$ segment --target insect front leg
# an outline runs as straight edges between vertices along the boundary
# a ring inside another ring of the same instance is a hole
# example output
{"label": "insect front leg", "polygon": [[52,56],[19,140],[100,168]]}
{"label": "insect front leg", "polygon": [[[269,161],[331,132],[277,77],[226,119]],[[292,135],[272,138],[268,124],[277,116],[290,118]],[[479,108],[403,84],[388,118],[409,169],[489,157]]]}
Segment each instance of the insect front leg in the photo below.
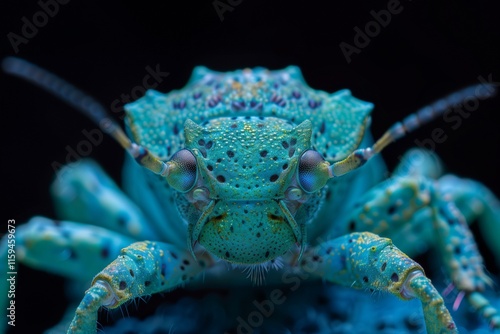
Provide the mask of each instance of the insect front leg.
{"label": "insect front leg", "polygon": [[362,233],[353,233],[322,243],[308,251],[301,262],[301,268],[306,271],[315,274],[328,281],[342,285],[360,289],[369,289],[373,291],[387,291],[404,300],[418,298],[422,303],[427,331],[431,334],[440,333],[457,333],[456,326],[449,312],[445,306],[443,299],[425,275],[422,267],[394,246],[390,239],[380,237],[367,231]]}
{"label": "insect front leg", "polygon": [[193,259],[190,253],[184,249],[163,243],[147,241],[135,243],[123,249],[118,257],[95,277],[90,288],[86,292],[84,297],[77,309],[67,333],[96,333],[97,312],[101,306],[109,308],[116,308],[126,302],[135,298],[173,289],[186,283],[193,279],[213,262],[208,254],[197,254],[197,260]]}
{"label": "insect front leg", "polygon": [[[16,230],[16,258],[19,262],[34,268],[57,274],[74,281],[76,285],[71,289],[82,292],[92,279],[92,275],[100,270],[119,254],[120,250],[134,242],[134,240],[118,233],[95,226],[79,224],[74,222],[53,220],[36,215],[27,223],[20,225]],[[3,295],[0,299],[0,306],[5,305],[7,293],[9,289],[7,272],[17,271],[3,267],[0,276],[0,291]],[[2,238],[0,242],[0,257],[7,258],[7,238]],[[4,266],[8,263],[4,261]]]}
{"label": "insect front leg", "polygon": [[[480,305],[479,313],[483,315],[493,328],[500,328],[500,317],[498,311],[473,296],[477,296],[493,281],[485,274],[483,259],[478,250],[476,243],[464,217],[451,196],[440,189],[441,180],[432,156],[428,155],[420,161],[424,164],[418,168],[410,165],[405,168],[398,168],[395,176],[373,188],[360,199],[359,205],[354,208],[346,224],[346,232],[359,231],[368,231],[389,237],[407,253],[411,255],[420,253],[431,247],[436,248],[447,273],[454,285],[460,292],[453,308],[458,308],[461,298],[466,297],[476,309]],[[499,217],[492,213],[488,218],[495,223]],[[481,311],[486,307],[490,308],[488,312]]]}

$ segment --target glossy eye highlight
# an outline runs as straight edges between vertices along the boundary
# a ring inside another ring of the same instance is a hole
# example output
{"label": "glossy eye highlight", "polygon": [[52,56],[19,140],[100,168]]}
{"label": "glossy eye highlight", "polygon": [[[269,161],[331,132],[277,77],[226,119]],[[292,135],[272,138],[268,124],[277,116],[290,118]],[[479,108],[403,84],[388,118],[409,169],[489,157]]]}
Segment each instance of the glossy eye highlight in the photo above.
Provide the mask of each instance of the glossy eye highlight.
{"label": "glossy eye highlight", "polygon": [[180,192],[186,192],[192,189],[196,182],[197,176],[197,164],[195,156],[187,149],[182,149],[173,155],[171,159],[167,162],[168,168],[168,172],[166,178],[170,186]]}
{"label": "glossy eye highlight", "polygon": [[297,179],[300,186],[305,192],[310,193],[317,191],[323,187],[331,176],[328,169],[329,165],[318,152],[313,150],[306,150],[301,156],[299,162]]}

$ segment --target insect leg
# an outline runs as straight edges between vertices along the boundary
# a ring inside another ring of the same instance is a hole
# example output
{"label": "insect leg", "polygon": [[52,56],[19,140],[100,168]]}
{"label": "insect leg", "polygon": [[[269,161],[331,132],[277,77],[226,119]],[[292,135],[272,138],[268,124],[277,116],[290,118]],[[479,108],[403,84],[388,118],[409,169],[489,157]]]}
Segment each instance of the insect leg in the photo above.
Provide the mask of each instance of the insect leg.
{"label": "insect leg", "polygon": [[482,235],[495,257],[496,263],[500,264],[500,245],[498,237],[500,234],[500,202],[496,196],[484,185],[474,180],[460,178],[453,175],[446,175],[439,179],[438,186],[445,199],[454,202],[457,207],[463,215],[465,219],[469,224],[475,221],[478,222]]}
{"label": "insect leg", "polygon": [[58,171],[56,179],[52,185],[51,190],[58,217],[65,220],[76,221],[87,224],[101,226],[110,230],[118,232],[138,240],[147,240],[155,238],[157,234],[152,228],[147,219],[141,211],[118,187],[93,160],[82,160],[75,163],[69,164]]}
{"label": "insect leg", "polygon": [[359,289],[369,289],[389,292],[404,300],[418,298],[422,303],[427,331],[432,334],[437,333],[458,333],[455,324],[444,303],[443,299],[425,275],[421,266],[395,247],[390,239],[380,237],[372,233],[364,232],[362,233],[352,233],[323,243],[306,252],[300,267],[305,271],[317,275],[330,282]]}
{"label": "insect leg", "polygon": [[193,279],[212,263],[208,254],[197,254],[196,262],[189,252],[181,248],[158,242],[145,241],[135,243],[121,250],[120,256],[93,278],[92,286],[87,291],[77,310],[67,333],[96,333],[97,312],[101,306],[109,308],[116,308],[126,302],[135,298],[173,289],[186,283]]}
{"label": "insect leg", "polygon": [[[88,285],[94,274],[106,266],[111,260],[117,256],[122,248],[131,244],[134,240],[120,234],[99,227],[64,221],[57,221],[38,216],[31,219],[28,223],[20,225],[16,230],[16,260],[26,265],[72,279],[83,285]],[[8,272],[15,272],[17,269],[5,268],[7,261],[1,264],[0,281],[0,291],[1,295],[0,302],[4,315],[7,306],[4,307],[9,289],[7,278],[9,278]],[[0,257],[7,260],[7,238],[0,239]],[[83,287],[80,292],[84,291]]]}
{"label": "insect leg", "polygon": [[[439,254],[447,274],[451,279],[454,285],[461,293],[461,297],[482,291],[493,281],[485,274],[483,259],[471,232],[462,214],[450,197],[443,194],[438,187],[439,182],[416,175],[392,178],[371,189],[360,201],[360,205],[354,208],[350,217],[345,226],[346,232],[361,231],[368,231],[389,237],[405,251],[411,254],[418,254],[430,247],[435,247]],[[496,315],[492,313],[486,318],[493,326],[498,327]],[[457,302],[454,307],[458,307]]]}

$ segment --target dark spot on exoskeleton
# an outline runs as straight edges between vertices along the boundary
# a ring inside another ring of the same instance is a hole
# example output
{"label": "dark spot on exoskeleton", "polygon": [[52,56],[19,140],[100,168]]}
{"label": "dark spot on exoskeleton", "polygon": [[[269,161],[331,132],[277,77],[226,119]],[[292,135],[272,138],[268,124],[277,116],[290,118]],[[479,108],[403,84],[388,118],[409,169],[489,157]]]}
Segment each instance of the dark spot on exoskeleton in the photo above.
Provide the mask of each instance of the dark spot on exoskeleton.
{"label": "dark spot on exoskeleton", "polygon": [[178,257],[177,254],[171,251],[170,252],[171,256],[175,259],[179,258]]}
{"label": "dark spot on exoskeleton", "polygon": [[187,279],[187,275],[183,275],[182,278],[183,282],[184,281]]}
{"label": "dark spot on exoskeleton", "polygon": [[184,265],[188,265],[191,263],[186,259],[184,259],[183,262]]}
{"label": "dark spot on exoskeleton", "polygon": [[205,144],[206,144],[204,139],[202,139],[198,140],[199,147],[200,146],[205,146]]}
{"label": "dark spot on exoskeleton", "polygon": [[244,209],[244,213],[247,214],[248,212],[248,210],[246,209]]}
{"label": "dark spot on exoskeleton", "polygon": [[415,316],[410,315],[410,316],[405,317],[404,322],[407,328],[411,330],[417,330],[423,327],[422,325],[423,325],[419,318]]}
{"label": "dark spot on exoskeleton", "polygon": [[211,148],[213,145],[213,141],[208,141],[205,146],[206,149],[211,149]]}
{"label": "dark spot on exoskeleton", "polygon": [[230,254],[227,250],[225,254],[226,258],[229,258],[230,256]]}
{"label": "dark spot on exoskeleton", "polygon": [[353,239],[349,239],[348,242],[351,243],[353,242]]}
{"label": "dark spot on exoskeleton", "polygon": [[200,148],[199,150],[203,157],[203,158],[207,158],[207,153],[205,149],[204,148]]}
{"label": "dark spot on exoskeleton", "polygon": [[331,197],[332,192],[329,188],[326,192],[325,196],[325,200],[328,201]]}
{"label": "dark spot on exoskeleton", "polygon": [[454,253],[456,254],[460,254],[461,253],[461,249],[460,246],[456,246],[454,249]]}
{"label": "dark spot on exoskeleton", "polygon": [[260,222],[257,227],[258,227],[258,228],[263,226],[263,224],[264,223]]}
{"label": "dark spot on exoskeleton", "polygon": [[296,138],[295,138],[291,138],[290,143],[290,145],[294,146],[295,144],[296,146],[297,140]]}
{"label": "dark spot on exoskeleton", "polygon": [[268,151],[264,150],[260,152],[260,156],[262,157],[266,157],[268,153]]}
{"label": "dark spot on exoskeleton", "polygon": [[246,121],[247,120],[250,120],[252,118],[249,116],[245,116]]}
{"label": "dark spot on exoskeleton", "polygon": [[132,277],[134,277],[134,272],[131,268],[129,271],[129,272]]}
{"label": "dark spot on exoskeleton", "polygon": [[231,230],[229,231],[234,232],[234,228],[231,224],[230,229]]}
{"label": "dark spot on exoskeleton", "polygon": [[119,290],[123,290],[127,288],[127,283],[124,281],[120,281],[119,284]]}
{"label": "dark spot on exoskeleton", "polygon": [[128,217],[125,213],[121,213],[118,217],[118,222],[117,220],[118,226],[122,226],[122,227],[126,225],[128,221]]}
{"label": "dark spot on exoskeleton", "polygon": [[225,182],[225,177],[221,175],[218,175],[216,178],[218,182],[223,183]]}
{"label": "dark spot on exoskeleton", "polygon": [[326,250],[326,254],[330,254],[332,252],[333,248],[331,247],[330,247]]}
{"label": "dark spot on exoskeleton", "polygon": [[180,267],[181,271],[184,271],[185,269],[185,268],[182,264]]}
{"label": "dark spot on exoskeleton", "polygon": [[387,210],[388,214],[391,215],[395,213],[396,209],[396,205],[392,204],[394,205],[389,206]]}
{"label": "dark spot on exoskeleton", "polygon": [[354,221],[350,221],[349,225],[348,226],[348,230],[351,232],[355,231],[356,226]]}
{"label": "dark spot on exoskeleton", "polygon": [[207,169],[210,171],[213,171],[213,166],[211,165],[207,165]]}
{"label": "dark spot on exoskeleton", "polygon": [[268,219],[270,220],[277,221],[281,222],[285,220],[284,219],[283,217],[268,213]]}
{"label": "dark spot on exoskeleton", "polygon": [[290,148],[288,153],[289,157],[293,157],[293,156],[295,152],[295,148]]}
{"label": "dark spot on exoskeleton", "polygon": [[241,186],[238,184],[236,184],[235,187],[238,188]]}
{"label": "dark spot on exoskeleton", "polygon": [[382,272],[385,271],[385,270],[387,266],[387,262],[384,262],[382,266],[381,265],[381,270]]}
{"label": "dark spot on exoskeleton", "polygon": [[226,218],[227,214],[228,213],[225,213],[221,214],[211,218],[210,221],[213,222],[217,223],[221,221]]}
{"label": "dark spot on exoskeleton", "polygon": [[393,282],[397,282],[399,281],[399,277],[397,273],[393,273],[391,276],[391,281]]}
{"label": "dark spot on exoskeleton", "polygon": [[101,251],[101,257],[106,258],[109,256],[109,249],[108,247],[104,247]]}
{"label": "dark spot on exoskeleton", "polygon": [[323,121],[320,127],[319,132],[322,134],[324,134],[326,129],[326,125],[324,121]]}
{"label": "dark spot on exoskeleton", "polygon": [[294,91],[293,90],[292,95],[295,99],[299,99],[301,97],[301,93],[298,91]]}
{"label": "dark spot on exoskeleton", "polygon": [[282,167],[283,170],[286,170],[288,168],[288,164],[286,162]]}
{"label": "dark spot on exoskeleton", "polygon": [[68,239],[70,239],[71,235],[71,232],[66,230],[62,230],[61,233],[62,237]]}
{"label": "dark spot on exoskeleton", "polygon": [[167,264],[163,263],[161,268],[161,272],[160,272],[162,276],[165,276],[166,266],[166,265]]}
{"label": "dark spot on exoskeleton", "polygon": [[173,132],[175,135],[179,134],[179,129],[177,124],[174,124],[173,131]]}
{"label": "dark spot on exoskeleton", "polygon": [[222,158],[218,158],[216,161],[217,163],[221,163],[222,162]]}
{"label": "dark spot on exoskeleton", "polygon": [[229,150],[225,153],[229,156],[227,157],[231,158],[235,156],[233,155],[235,155],[233,151]]}
{"label": "dark spot on exoskeleton", "polygon": [[380,331],[384,330],[386,327],[386,323],[382,321],[383,322],[379,322],[376,326],[376,329]]}
{"label": "dark spot on exoskeleton", "polygon": [[163,280],[161,283],[161,286],[164,286],[165,282]]}
{"label": "dark spot on exoskeleton", "polygon": [[321,258],[317,255],[314,255],[313,257],[313,261],[316,262]]}
{"label": "dark spot on exoskeleton", "polygon": [[273,174],[272,176],[271,174],[270,181],[272,182],[276,182],[274,181],[278,180],[279,176],[275,174]]}
{"label": "dark spot on exoskeleton", "polygon": [[238,111],[243,109],[247,106],[246,105],[244,101],[233,101],[231,104],[232,109]]}
{"label": "dark spot on exoskeleton", "polygon": [[229,127],[233,129],[237,128],[238,125],[235,123],[234,123]]}
{"label": "dark spot on exoskeleton", "polygon": [[368,283],[368,277],[366,276],[363,277],[363,282]]}
{"label": "dark spot on exoskeleton", "polygon": [[261,236],[260,232],[259,231],[256,235],[257,238],[260,238]]}
{"label": "dark spot on exoskeleton", "polygon": [[144,285],[147,287],[151,285],[151,281],[146,281],[145,280]]}
{"label": "dark spot on exoskeleton", "polygon": [[284,149],[288,149],[289,148],[289,144],[285,141],[284,142],[283,140],[282,145]]}

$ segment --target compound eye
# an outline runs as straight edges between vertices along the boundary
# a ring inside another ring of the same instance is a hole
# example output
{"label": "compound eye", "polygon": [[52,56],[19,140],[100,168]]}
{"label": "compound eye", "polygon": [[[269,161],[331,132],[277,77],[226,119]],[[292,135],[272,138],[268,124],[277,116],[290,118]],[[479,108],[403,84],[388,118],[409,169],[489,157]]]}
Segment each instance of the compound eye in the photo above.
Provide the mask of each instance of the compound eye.
{"label": "compound eye", "polygon": [[171,159],[167,162],[168,170],[166,178],[170,186],[180,192],[187,192],[192,189],[196,182],[197,178],[197,164],[195,156],[187,149],[182,149],[173,155]]}
{"label": "compound eye", "polygon": [[330,177],[330,173],[328,169],[329,165],[318,152],[313,150],[306,150],[301,156],[299,161],[298,172],[298,182],[301,187],[305,192],[310,193],[315,192],[324,187],[326,183]]}

